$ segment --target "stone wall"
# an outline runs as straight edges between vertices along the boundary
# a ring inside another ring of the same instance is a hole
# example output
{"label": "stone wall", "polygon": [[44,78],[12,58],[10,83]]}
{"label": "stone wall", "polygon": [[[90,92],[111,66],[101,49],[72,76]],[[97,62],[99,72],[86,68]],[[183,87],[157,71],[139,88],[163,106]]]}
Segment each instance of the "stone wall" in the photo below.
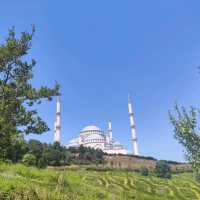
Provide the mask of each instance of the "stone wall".
{"label": "stone wall", "polygon": [[[128,155],[127,156],[123,155],[107,155],[106,154],[105,159],[107,163],[106,166],[108,167],[120,169],[138,169],[142,167],[146,167],[150,169],[156,168],[155,167],[157,160],[152,158],[147,158]],[[170,164],[173,171],[174,170],[178,170],[182,169],[183,170],[187,170],[191,169],[191,165],[187,163],[173,163],[175,164]]]}

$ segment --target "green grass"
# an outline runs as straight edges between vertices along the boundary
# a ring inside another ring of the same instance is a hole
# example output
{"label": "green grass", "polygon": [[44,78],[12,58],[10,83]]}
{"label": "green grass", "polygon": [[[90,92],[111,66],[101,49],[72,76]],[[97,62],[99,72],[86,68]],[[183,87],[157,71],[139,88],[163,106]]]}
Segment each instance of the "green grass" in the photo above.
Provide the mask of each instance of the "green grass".
{"label": "green grass", "polygon": [[187,174],[173,175],[172,180],[165,180],[157,178],[153,176],[144,177],[139,174],[131,172],[115,171],[102,172],[81,170],[71,170],[62,172],[51,170],[40,170],[35,168],[23,166],[19,164],[13,165],[9,165],[1,163],[0,166],[0,199],[15,200],[91,200],[103,199],[108,200],[124,200],[128,199],[143,200],[191,200],[200,199],[200,184],[192,180],[192,174]]}

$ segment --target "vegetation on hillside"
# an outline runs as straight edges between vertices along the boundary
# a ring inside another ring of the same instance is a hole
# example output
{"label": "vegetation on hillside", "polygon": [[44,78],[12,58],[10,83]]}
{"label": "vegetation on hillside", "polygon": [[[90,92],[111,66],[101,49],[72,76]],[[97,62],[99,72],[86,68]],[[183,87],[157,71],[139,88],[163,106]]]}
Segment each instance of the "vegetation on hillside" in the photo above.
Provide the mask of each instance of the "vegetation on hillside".
{"label": "vegetation on hillside", "polygon": [[188,111],[184,106],[180,107],[176,104],[174,108],[174,113],[170,112],[169,114],[171,122],[174,128],[174,136],[180,144],[184,147],[185,151],[185,156],[187,160],[191,163],[193,168],[195,172],[195,175],[199,181],[200,172],[200,130],[198,121],[199,117],[200,110],[197,108],[191,107]]}
{"label": "vegetation on hillside", "polygon": [[174,135],[175,137],[178,141],[180,143],[184,146],[186,151],[185,150],[186,157],[192,164],[197,171],[200,167],[200,140],[199,129],[197,120],[198,118],[197,114],[199,113],[199,110],[192,108],[188,113],[184,107],[180,108],[176,104],[175,109],[175,113],[174,115],[170,114],[170,118],[172,123],[174,127]]}
{"label": "vegetation on hillside", "polygon": [[[83,165],[92,164],[103,164],[104,162],[103,153],[101,150],[89,148],[81,146],[77,148],[67,148],[63,146],[62,146],[58,143],[50,144],[42,143],[36,140],[30,140],[26,145],[27,147],[25,152],[23,152],[24,154],[22,161],[25,164],[36,166],[40,168],[43,168],[47,166],[62,166],[74,164],[80,165],[85,164]],[[28,155],[29,161],[27,161],[27,159],[24,160]],[[35,162],[32,161],[35,160]]]}
{"label": "vegetation on hillside", "polygon": [[155,168],[155,175],[156,173],[157,177],[164,178],[169,178],[167,179],[171,178],[171,170],[170,165],[165,161],[161,160],[157,162]]}
{"label": "vegetation on hillside", "polygon": [[138,173],[122,171],[108,171],[106,172],[88,171],[81,169],[62,171],[56,171],[48,169],[39,169],[32,167],[27,167],[20,164],[13,164],[11,165],[0,163],[0,199],[21,200],[53,200],[98,200],[102,199],[109,200],[113,199],[118,200],[127,200],[131,199],[142,200],[170,200],[174,199],[179,200],[189,200],[200,199],[200,186],[197,182],[193,181],[191,174],[183,174],[173,175],[171,179],[161,179],[151,175],[147,176],[143,176]]}
{"label": "vegetation on hillside", "polygon": [[17,156],[19,156],[18,151],[23,151],[24,135],[32,133],[36,134],[40,134],[44,132],[49,130],[47,124],[42,120],[34,106],[40,104],[44,100],[51,100],[53,96],[59,95],[59,86],[57,83],[52,89],[45,86],[38,88],[33,87],[32,83],[33,75],[33,69],[36,65],[36,61],[28,56],[30,50],[32,46],[31,42],[36,28],[33,27],[32,32],[22,32],[19,38],[16,37],[15,28],[10,29],[7,37],[4,43],[0,45],[0,139],[0,159],[3,160],[9,159],[15,161],[16,161],[22,158]]}
{"label": "vegetation on hillside", "polygon": [[63,166],[75,164],[78,165],[86,165],[93,164],[97,165],[100,164],[104,164],[105,160],[104,159],[104,154],[102,150],[81,146],[76,148],[67,148],[63,146],[56,142],[56,143],[51,144],[41,143],[40,141],[31,139],[27,143],[25,140],[21,146],[22,151],[20,150],[16,151],[14,156],[16,156],[21,159],[15,160],[17,159],[8,159],[4,160],[5,162],[10,163],[14,163],[19,162],[23,163],[28,166],[36,166],[39,168],[44,168],[48,166]]}

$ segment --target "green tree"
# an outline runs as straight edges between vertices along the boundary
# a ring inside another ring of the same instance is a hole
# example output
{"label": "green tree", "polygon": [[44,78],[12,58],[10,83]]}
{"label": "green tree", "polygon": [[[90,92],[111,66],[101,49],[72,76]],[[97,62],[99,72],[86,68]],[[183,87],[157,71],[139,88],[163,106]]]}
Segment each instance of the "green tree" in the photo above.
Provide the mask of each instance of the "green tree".
{"label": "green tree", "polygon": [[22,159],[23,155],[28,152],[28,147],[26,141],[25,141],[23,136],[21,135],[13,135],[11,139],[11,143],[7,148],[7,159],[8,159],[15,163],[16,162]]}
{"label": "green tree", "polygon": [[150,175],[149,174],[149,171],[147,167],[141,167],[140,171],[141,175],[146,176]]}
{"label": "green tree", "polygon": [[37,160],[42,157],[43,149],[43,145],[40,141],[31,139],[30,141],[29,139],[28,146],[28,153],[35,155]]}
{"label": "green tree", "polygon": [[53,166],[60,166],[63,161],[63,155],[62,148],[59,143],[55,142],[52,146],[51,144],[47,146],[44,150],[43,154],[43,158],[47,161],[48,165]]}
{"label": "green tree", "polygon": [[102,164],[104,161],[103,155],[104,155],[103,151],[99,149],[89,148],[91,147],[84,147],[82,144],[78,149],[78,155],[79,153],[78,160],[79,164],[88,164],[93,163],[98,164]]}
{"label": "green tree", "polygon": [[155,168],[155,174],[158,176],[156,177],[165,178],[171,178],[171,170],[170,166],[166,161],[160,160],[161,161],[157,161]]}
{"label": "green tree", "polygon": [[22,161],[25,165],[34,165],[35,167],[36,163],[36,157],[32,154],[27,153],[27,154],[24,155]]}
{"label": "green tree", "polygon": [[[59,95],[59,85],[57,84],[51,89],[47,87],[43,86],[39,88],[34,88],[30,81],[33,79],[33,69],[36,64],[36,62],[33,58],[29,63],[26,59],[32,46],[31,44],[32,40],[35,30],[34,26],[31,32],[22,32],[19,38],[16,37],[15,30],[14,28],[10,29],[8,36],[3,44],[0,45],[0,139],[0,159],[5,159],[10,155],[9,149],[13,142],[13,138],[17,138],[20,133],[27,134],[33,133],[40,134],[49,130],[47,125],[41,118],[38,114],[37,109],[35,109],[34,105],[40,104],[42,100],[51,100],[53,96]],[[30,60],[30,56],[29,58],[27,60]]]}
{"label": "green tree", "polygon": [[199,110],[192,107],[191,107],[189,111],[188,111],[183,107],[179,108],[177,104],[174,110],[174,114],[170,113],[170,119],[172,124],[174,128],[174,135],[180,144],[182,144],[185,149],[185,155],[187,160],[192,163],[193,168],[197,171],[199,171],[200,167],[200,140],[198,123],[197,119],[198,119]]}
{"label": "green tree", "polygon": [[38,159],[37,163],[37,167],[40,168],[44,168],[48,165],[47,161],[44,157],[43,155],[42,157]]}

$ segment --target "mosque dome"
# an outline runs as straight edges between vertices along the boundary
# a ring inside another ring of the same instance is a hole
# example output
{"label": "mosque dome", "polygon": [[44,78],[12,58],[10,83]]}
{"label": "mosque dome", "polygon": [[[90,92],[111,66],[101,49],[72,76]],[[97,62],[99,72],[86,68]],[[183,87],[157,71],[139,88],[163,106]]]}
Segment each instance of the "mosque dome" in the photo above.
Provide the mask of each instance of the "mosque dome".
{"label": "mosque dome", "polygon": [[69,141],[70,144],[77,143],[78,142],[78,138],[75,138]]}
{"label": "mosque dome", "polygon": [[98,127],[94,125],[89,125],[91,126],[87,126],[81,130],[81,132],[94,131],[100,131],[102,130]]}
{"label": "mosque dome", "polygon": [[116,140],[113,144],[114,147],[121,147],[122,145],[117,141]]}
{"label": "mosque dome", "polygon": [[84,136],[85,137],[89,136],[87,135],[96,134],[103,134],[103,131],[98,127],[94,125],[89,125],[91,126],[87,126],[80,131],[80,135]]}
{"label": "mosque dome", "polygon": [[101,142],[105,142],[105,138],[104,135],[100,134],[94,134],[96,133],[92,134],[85,138],[85,142],[87,143],[88,142],[95,142],[96,141]]}

